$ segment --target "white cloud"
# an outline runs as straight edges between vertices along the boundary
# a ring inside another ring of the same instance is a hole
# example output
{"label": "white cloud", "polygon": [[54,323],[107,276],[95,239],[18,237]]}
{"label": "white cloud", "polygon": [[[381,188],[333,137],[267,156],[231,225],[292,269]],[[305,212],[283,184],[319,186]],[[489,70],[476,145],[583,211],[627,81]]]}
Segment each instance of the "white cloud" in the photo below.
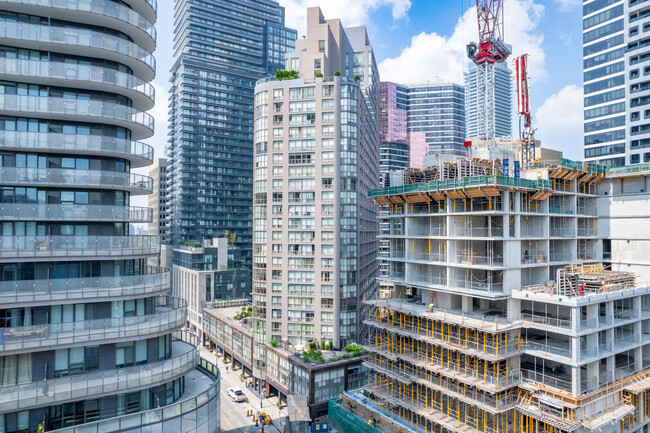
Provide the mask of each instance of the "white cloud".
{"label": "white cloud", "polygon": [[[467,43],[478,40],[476,9],[472,7],[464,13],[457,23],[451,36],[443,36],[434,32],[430,33],[422,33],[413,37],[410,44],[398,57],[384,60],[379,67],[382,80],[404,83],[413,83],[431,81],[438,79],[459,83],[463,81],[462,73],[466,68],[468,61],[465,50]],[[513,46],[513,57],[525,53],[529,54],[531,82],[546,79],[545,62],[545,55],[542,48],[543,34],[537,30],[545,7],[532,0],[506,0],[504,5],[505,17],[504,40]]]}
{"label": "white cloud", "polygon": [[582,4],[582,0],[554,0],[554,3],[559,5],[559,9],[562,11],[568,11]]}
{"label": "white cloud", "polygon": [[320,6],[326,19],[333,19],[340,18],[342,22],[345,26],[353,26],[366,25],[369,21],[369,16],[372,11],[382,7],[387,7],[391,8],[393,19],[398,20],[406,18],[411,5],[411,0],[357,0],[353,1],[345,0],[330,0],[324,3],[319,0],[279,0],[280,5],[285,7],[286,13],[286,23],[288,27],[297,29],[299,38],[306,33],[306,7]]}
{"label": "white cloud", "polygon": [[536,138],[542,141],[543,146],[563,151],[566,157],[579,160],[583,158],[583,87],[575,85],[567,85],[558,92],[549,97],[538,109],[533,119],[533,126],[539,129]]}

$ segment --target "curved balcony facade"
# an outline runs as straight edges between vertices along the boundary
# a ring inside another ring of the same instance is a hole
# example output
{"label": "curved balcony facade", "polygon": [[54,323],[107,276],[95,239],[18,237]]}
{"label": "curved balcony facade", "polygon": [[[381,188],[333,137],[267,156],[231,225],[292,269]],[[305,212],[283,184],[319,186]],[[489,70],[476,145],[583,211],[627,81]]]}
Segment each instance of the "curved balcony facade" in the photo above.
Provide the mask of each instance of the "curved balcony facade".
{"label": "curved balcony facade", "polygon": [[115,2],[106,2],[102,0],[78,0],[74,2],[63,0],[5,0],[3,7],[8,10],[31,14],[40,14],[47,13],[49,17],[65,20],[73,20],[95,25],[110,27],[129,35],[135,43],[152,52],[156,49],[156,30],[152,22],[141,14],[125,5]]}
{"label": "curved balcony facade", "polygon": [[16,185],[68,188],[74,187],[89,188],[126,190],[135,195],[152,193],[153,187],[153,180],[146,176],[130,173],[95,170],[87,170],[40,168],[25,168],[3,167],[0,171],[0,184],[7,185],[7,184]]}
{"label": "curved balcony facade", "polygon": [[153,135],[154,121],[152,116],[144,112],[128,106],[106,101],[73,99],[35,96],[13,95],[4,95],[0,102],[0,115],[23,117],[27,113],[46,119],[69,121],[72,117],[79,122],[96,123],[100,122],[129,129],[134,140],[149,138]]}
{"label": "curved balcony facade", "polygon": [[130,140],[107,136],[37,132],[0,131],[0,149],[17,151],[48,152],[59,154],[79,154],[107,156],[129,160],[133,169],[153,164],[154,152],[152,147],[144,143]]}
{"label": "curved balcony facade", "polygon": [[45,83],[56,86],[65,87],[72,85],[79,89],[98,90],[122,94],[130,98],[133,102],[133,106],[142,110],[150,110],[154,105],[155,91],[153,85],[135,76],[109,68],[87,65],[78,65],[72,70],[67,64],[60,62],[33,60],[0,58],[0,73],[8,80],[31,83]]}
{"label": "curved balcony facade", "polygon": [[151,52],[132,42],[97,31],[78,29],[70,31],[63,27],[53,27],[44,25],[7,22],[4,26],[0,26],[0,43],[4,45],[19,46],[30,49],[37,49],[90,57],[94,56],[124,64],[132,69],[135,75],[149,81],[153,80],[155,73],[155,60]]}
{"label": "curved balcony facade", "polygon": [[194,433],[204,432],[209,433],[220,433],[220,381],[221,377],[218,367],[204,359],[200,358],[197,370],[205,376],[199,376],[203,381],[212,380],[208,389],[171,405],[134,414],[117,417],[102,421],[85,424],[79,427],[74,427],[57,430],[57,433],[103,433],[111,431],[152,431]]}
{"label": "curved balcony facade", "polygon": [[[0,430],[12,433],[23,431],[51,431],[63,425],[83,429],[85,417],[62,420],[59,415],[65,402],[80,408],[90,401],[100,401],[94,421],[106,421],[117,412],[103,403],[141,390],[142,419],[147,419],[156,401],[176,407],[185,387],[185,376],[198,366],[196,345],[173,340],[172,335],[187,323],[187,302],[167,296],[171,287],[170,269],[148,266],[161,253],[159,236],[128,236],[133,225],[153,222],[153,210],[128,205],[133,196],[152,193],[154,180],[130,171],[153,163],[153,148],[139,141],[154,136],[154,118],[145,112],[155,105],[155,92],[151,80],[155,77],[156,0],[8,0],[3,2],[0,41],[8,55],[0,59],[0,80],[8,87],[0,100],[0,148],[2,152],[0,210],[0,317],[10,317],[0,329],[0,357],[4,371],[18,376],[0,382]],[[214,402],[214,391],[194,400],[186,400],[188,405]],[[205,409],[196,412],[184,407],[186,416],[205,417]],[[86,359],[79,369],[79,355]],[[95,363],[99,349],[102,362]],[[128,414],[129,421],[141,414]],[[20,53],[31,52],[26,60]],[[61,366],[65,356],[68,367]]]}
{"label": "curved balcony facade", "polygon": [[71,235],[69,236],[0,236],[0,261],[20,259],[63,259],[68,260],[90,258],[144,256],[160,254],[160,236],[81,236]]}
{"label": "curved balcony facade", "polygon": [[163,297],[157,299],[157,305],[154,313],[129,317],[112,318],[8,328],[4,328],[2,333],[3,338],[0,342],[0,350],[5,355],[28,352],[35,350],[53,350],[65,347],[85,345],[93,343],[107,344],[127,340],[132,341],[164,335],[176,331],[185,325],[187,313],[187,303],[179,298]]}
{"label": "curved balcony facade", "polygon": [[2,204],[0,206],[0,221],[45,221],[52,220],[68,222],[101,222],[105,221],[139,223],[149,223],[153,220],[152,208],[120,206],[98,205],[54,204]]}
{"label": "curved balcony facade", "polygon": [[175,341],[172,345],[172,355],[170,359],[136,366],[76,375],[1,388],[0,399],[0,413],[13,412],[85,399],[131,392],[167,383],[187,374],[196,367],[199,359],[198,351],[194,345],[180,341]]}
{"label": "curved balcony facade", "polygon": [[161,295],[170,291],[171,287],[171,270],[167,268],[148,266],[142,274],[126,276],[116,276],[77,278],[58,278],[12,281],[6,281],[0,282],[0,305],[8,307],[48,305],[58,303],[80,303],[92,301],[97,302],[115,299],[130,299],[147,296]]}

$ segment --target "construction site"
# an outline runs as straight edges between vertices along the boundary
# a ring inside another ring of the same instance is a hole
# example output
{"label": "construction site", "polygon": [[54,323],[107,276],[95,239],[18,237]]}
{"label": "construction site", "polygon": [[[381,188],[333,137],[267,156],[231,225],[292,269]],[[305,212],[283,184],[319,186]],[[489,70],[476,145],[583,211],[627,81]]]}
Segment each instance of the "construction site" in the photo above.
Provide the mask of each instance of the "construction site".
{"label": "construction site", "polygon": [[369,191],[369,196],[384,209],[389,230],[382,235],[390,250],[385,260],[388,271],[382,282],[394,286],[394,297],[367,301],[368,311],[364,324],[368,330],[366,366],[370,368],[369,385],[359,392],[346,394],[330,410],[347,412],[364,421],[364,428],[396,433],[415,432],[572,432],[579,431],[630,432],[645,429],[650,410],[647,391],[650,386],[650,287],[638,286],[635,274],[602,266],[602,241],[597,232],[596,189],[605,176],[605,167],[562,159],[553,165],[539,161],[514,177],[502,160],[471,157],[436,160],[425,169],[392,173],[391,187]]}

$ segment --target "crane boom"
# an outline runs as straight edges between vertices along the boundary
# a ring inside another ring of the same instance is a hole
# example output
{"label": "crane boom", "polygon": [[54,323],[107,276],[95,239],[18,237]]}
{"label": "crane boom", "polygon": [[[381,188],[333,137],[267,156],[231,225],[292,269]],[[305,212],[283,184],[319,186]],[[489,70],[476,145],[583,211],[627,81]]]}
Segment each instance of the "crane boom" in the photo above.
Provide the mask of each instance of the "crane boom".
{"label": "crane boom", "polygon": [[531,166],[534,161],[535,157],[534,129],[532,129],[532,117],[530,107],[530,100],[528,80],[528,54],[523,54],[515,59],[516,79],[518,109],[518,113],[523,120],[524,128],[521,132],[521,137],[522,167],[526,169]]}
{"label": "crane boom", "polygon": [[495,64],[504,62],[512,52],[511,46],[503,42],[504,28],[504,17],[503,0],[476,0],[478,22],[479,40],[478,44],[472,41],[467,47],[467,55],[476,65],[477,70],[475,76],[477,119],[477,141],[489,147],[495,140]]}

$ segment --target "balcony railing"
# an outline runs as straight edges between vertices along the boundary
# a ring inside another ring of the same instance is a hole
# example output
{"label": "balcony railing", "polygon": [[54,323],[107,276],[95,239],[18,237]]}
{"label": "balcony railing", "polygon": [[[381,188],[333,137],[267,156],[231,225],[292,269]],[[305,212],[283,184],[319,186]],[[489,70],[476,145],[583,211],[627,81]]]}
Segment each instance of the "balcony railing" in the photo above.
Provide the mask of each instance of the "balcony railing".
{"label": "balcony railing", "polygon": [[564,391],[572,392],[572,384],[570,380],[565,380],[558,378],[542,373],[529,370],[521,369],[521,377],[523,381],[537,383],[541,383],[548,386]]}
{"label": "balcony railing", "polygon": [[155,42],[156,36],[156,30],[153,24],[144,17],[132,9],[128,7],[118,3],[107,2],[95,0],[76,0],[72,5],[69,1],[63,0],[7,0],[11,3],[15,3],[45,7],[63,8],[66,10],[76,10],[82,12],[91,12],[120,20],[128,23],[144,32]]}
{"label": "balcony railing", "polygon": [[170,268],[147,267],[143,275],[100,277],[43,279],[12,281],[6,281],[0,282],[0,305],[6,306],[19,303],[34,305],[41,303],[51,304],[52,302],[75,301],[90,299],[105,299],[109,298],[116,299],[125,297],[166,292],[170,289]]}
{"label": "balcony railing", "polygon": [[136,223],[149,223],[153,221],[153,210],[145,207],[114,206],[102,205],[53,204],[18,204],[4,203],[0,205],[0,221],[80,221],[84,222],[89,221],[104,221],[115,222],[122,221]]}
{"label": "balcony railing", "polygon": [[0,236],[0,259],[10,259],[15,260],[21,258],[44,258],[61,257],[65,258],[78,257],[118,256],[143,255],[152,255],[160,253],[160,236],[72,236]]}
{"label": "balcony railing", "polygon": [[16,150],[31,150],[66,153],[91,153],[112,154],[132,161],[131,167],[135,168],[148,165],[152,162],[154,157],[153,148],[145,143],[107,136],[52,133],[5,131],[0,131],[0,148]]}
{"label": "balcony railing", "polygon": [[8,39],[30,41],[41,45],[50,44],[56,44],[74,46],[81,48],[92,48],[104,51],[113,58],[112,54],[123,55],[138,61],[147,66],[150,72],[148,78],[153,79],[153,71],[155,71],[155,60],[152,53],[132,42],[122,39],[117,36],[111,36],[103,32],[81,29],[71,32],[65,27],[55,27],[46,25],[6,22],[0,29],[0,37]]}
{"label": "balcony railing", "polygon": [[84,399],[125,393],[145,387],[154,387],[171,381],[185,375],[197,366],[199,357],[196,346],[176,340],[172,345],[172,357],[167,360],[130,367],[96,372],[40,381],[3,388],[0,394],[0,413],[21,411],[37,407],[50,406]]}
{"label": "balcony railing", "polygon": [[[219,400],[220,386],[220,373],[217,366],[201,358],[198,364],[198,369],[205,374],[212,382],[209,388],[195,396],[174,403],[170,405],[150,410],[85,424],[79,426],[56,430],[56,433],[99,433],[123,431],[176,431],[181,421],[197,427],[197,431],[218,432],[220,424]],[[152,428],[159,424],[163,425],[161,429]],[[203,428],[207,424],[209,428]]]}
{"label": "balcony railing", "polygon": [[142,338],[146,336],[153,336],[163,333],[169,333],[185,324],[187,313],[187,302],[179,298],[163,297],[157,299],[156,313],[130,317],[100,319],[62,323],[57,323],[0,329],[0,351],[6,353],[63,346],[91,342],[99,342],[118,341],[124,339]]}
{"label": "balcony railing", "polygon": [[153,190],[153,180],[147,176],[130,173],[96,170],[57,169],[47,168],[26,168],[4,167],[0,170],[0,182],[4,184],[34,186],[80,187],[85,188],[119,189],[126,188],[137,194],[150,194]]}

